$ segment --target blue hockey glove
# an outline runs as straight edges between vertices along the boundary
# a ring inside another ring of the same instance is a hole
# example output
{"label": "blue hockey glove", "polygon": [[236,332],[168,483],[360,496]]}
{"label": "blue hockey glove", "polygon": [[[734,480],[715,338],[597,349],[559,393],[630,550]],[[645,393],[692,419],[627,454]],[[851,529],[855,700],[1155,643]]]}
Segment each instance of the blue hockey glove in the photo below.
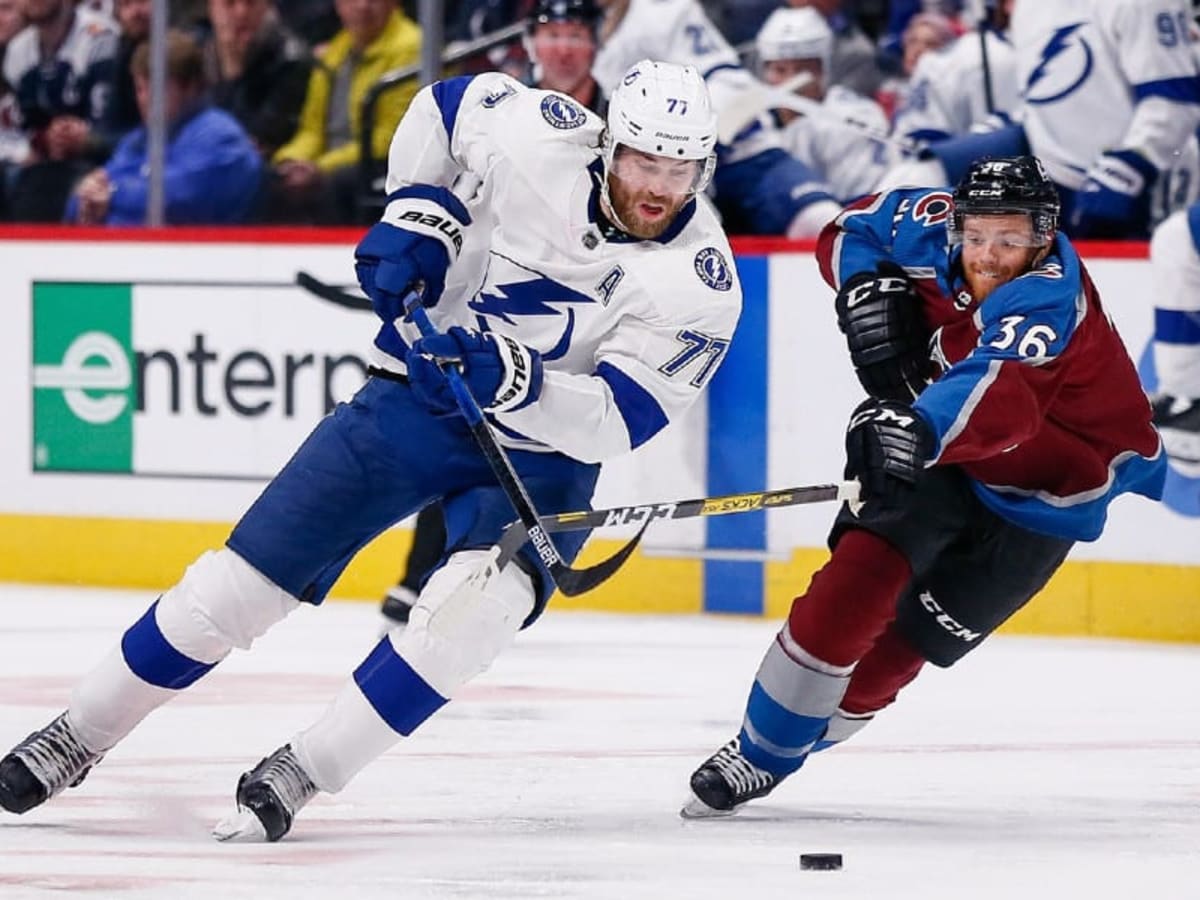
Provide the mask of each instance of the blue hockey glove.
{"label": "blue hockey glove", "polygon": [[436,305],[444,288],[446,272],[461,250],[464,229],[472,221],[463,203],[447,189],[415,184],[390,194],[384,216],[366,234],[356,249],[356,274],[360,284],[380,318],[389,323],[404,315],[403,298],[420,283],[423,287],[422,304],[428,307]]}
{"label": "blue hockey glove", "polygon": [[453,326],[446,333],[420,339],[414,343],[406,358],[409,380],[417,400],[435,415],[444,415],[458,408],[442,367],[447,364],[457,365],[469,390],[483,409],[490,412],[508,412],[520,409],[536,401],[540,394],[543,378],[542,360],[537,352],[506,336],[493,333],[480,333]]}
{"label": "blue hockey glove", "polygon": [[1085,181],[1076,194],[1067,229],[1072,238],[1122,238],[1147,236],[1149,224],[1149,191],[1157,176],[1157,170],[1149,161],[1135,151],[1123,150],[1103,154],[1088,170]]}
{"label": "blue hockey glove", "polygon": [[845,471],[846,479],[858,479],[862,486],[862,501],[881,500],[890,505],[900,504],[917,483],[936,447],[936,440],[931,428],[917,411],[904,403],[870,399],[859,405],[852,414],[846,438],[847,461]]}

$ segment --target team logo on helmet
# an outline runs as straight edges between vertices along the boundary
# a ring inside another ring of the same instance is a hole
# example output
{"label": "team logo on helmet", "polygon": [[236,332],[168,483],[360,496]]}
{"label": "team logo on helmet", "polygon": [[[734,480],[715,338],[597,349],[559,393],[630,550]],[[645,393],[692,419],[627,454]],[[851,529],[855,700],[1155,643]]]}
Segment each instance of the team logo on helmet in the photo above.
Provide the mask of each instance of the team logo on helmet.
{"label": "team logo on helmet", "polygon": [[733,276],[731,268],[720,251],[712,247],[707,247],[698,252],[695,258],[694,267],[697,274],[706,285],[716,291],[729,291],[733,284]]}
{"label": "team logo on helmet", "polygon": [[586,113],[581,107],[565,97],[555,94],[550,94],[543,99],[540,105],[541,113],[546,122],[556,129],[569,130],[577,128],[583,125],[586,119]]}

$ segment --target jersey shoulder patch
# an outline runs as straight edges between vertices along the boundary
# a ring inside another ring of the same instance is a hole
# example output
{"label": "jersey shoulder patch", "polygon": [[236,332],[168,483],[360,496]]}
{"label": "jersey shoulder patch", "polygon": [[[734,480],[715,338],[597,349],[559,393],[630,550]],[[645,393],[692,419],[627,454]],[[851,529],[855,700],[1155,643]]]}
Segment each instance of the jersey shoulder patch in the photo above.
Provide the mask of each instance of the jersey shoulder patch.
{"label": "jersey shoulder patch", "polygon": [[559,130],[572,130],[582,126],[587,118],[587,113],[583,108],[565,96],[555,93],[548,93],[542,100],[540,106],[541,115],[548,124]]}
{"label": "jersey shoulder patch", "polygon": [[733,285],[733,275],[731,267],[720,250],[714,247],[705,247],[696,254],[694,262],[694,268],[701,281],[712,290],[722,292],[729,291]]}

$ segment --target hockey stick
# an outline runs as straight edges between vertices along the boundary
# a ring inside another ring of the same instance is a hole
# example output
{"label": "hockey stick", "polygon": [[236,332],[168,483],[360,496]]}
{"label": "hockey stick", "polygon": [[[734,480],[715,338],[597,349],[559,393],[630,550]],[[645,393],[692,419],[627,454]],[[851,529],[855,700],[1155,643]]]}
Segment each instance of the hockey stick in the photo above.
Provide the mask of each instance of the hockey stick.
{"label": "hockey stick", "polygon": [[[837,483],[802,486],[782,489],[685,500],[623,506],[603,509],[560,513],[540,517],[540,526],[547,532],[559,532],[636,524],[640,524],[639,538],[650,522],[725,515],[829,501],[857,501],[860,493],[860,483],[852,480]],[[500,540],[497,565],[500,569],[509,562],[527,539],[523,522],[517,520],[507,527]]]}
{"label": "hockey stick", "polygon": [[[519,541],[506,558],[502,550],[493,561],[496,570],[500,569],[510,561],[525,540],[529,540],[559,590],[566,596],[577,596],[593,589],[615,574],[638,545],[647,525],[648,520],[633,538],[610,558],[586,569],[573,569],[563,559],[550,539],[532,500],[506,452],[499,444],[474,397],[470,392],[457,368],[447,363],[442,368],[463,418],[519,517]],[[417,327],[423,337],[431,337],[438,334],[421,303],[420,294],[414,291],[405,298],[404,305],[408,317]]]}
{"label": "hockey stick", "polygon": [[340,306],[356,310],[370,311],[372,307],[371,300],[360,293],[353,293],[336,286],[324,282],[307,272],[301,270],[296,272],[295,279],[296,284],[305,290],[322,299]]}

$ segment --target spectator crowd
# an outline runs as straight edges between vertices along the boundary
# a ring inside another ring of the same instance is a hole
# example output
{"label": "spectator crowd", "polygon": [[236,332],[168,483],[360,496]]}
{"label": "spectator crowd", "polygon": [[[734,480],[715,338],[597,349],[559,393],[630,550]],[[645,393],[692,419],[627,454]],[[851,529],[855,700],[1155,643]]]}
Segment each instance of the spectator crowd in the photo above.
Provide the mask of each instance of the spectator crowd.
{"label": "spectator crowd", "polygon": [[[1200,196],[1200,80],[1190,0],[1150,0],[1162,9],[1143,27],[1099,13],[1077,33],[1096,28],[1124,82],[1112,81],[1105,128],[1058,129],[1043,124],[1088,114],[1084,89],[1044,99],[1054,67],[1071,59],[1072,32],[1046,12],[1061,0],[571,0],[446,0],[446,42],[468,41],[515,22],[527,22],[523,38],[464,60],[455,73],[499,68],[528,84],[566,94],[591,111],[603,112],[611,77],[642,55],[696,64],[708,81],[728,134],[722,132],[711,198],[732,232],[811,237],[841,206],[882,188],[903,184],[951,184],[971,161],[985,155],[1030,151],[1043,159],[1063,195],[1065,229],[1077,237],[1148,238],[1155,224]],[[363,224],[379,213],[378,183],[393,130],[418,88],[414,77],[379,92],[367,122],[363,103],[384,75],[418,63],[422,40],[413,0],[171,0],[166,60],[165,219],[170,224]],[[144,223],[147,201],[150,0],[0,0],[0,217],[6,221],[128,225]],[[1137,58],[1176,50],[1186,45],[1188,64],[1138,66]],[[1137,8],[1133,0],[1113,0],[1112,6]]]}

